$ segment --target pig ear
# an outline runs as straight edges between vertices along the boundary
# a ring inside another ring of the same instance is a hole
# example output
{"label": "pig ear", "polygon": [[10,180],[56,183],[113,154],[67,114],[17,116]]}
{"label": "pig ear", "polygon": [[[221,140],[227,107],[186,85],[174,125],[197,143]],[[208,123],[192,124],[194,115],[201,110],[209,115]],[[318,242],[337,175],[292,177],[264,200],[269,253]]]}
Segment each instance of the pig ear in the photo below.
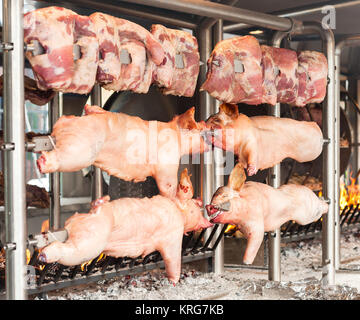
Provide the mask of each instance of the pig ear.
{"label": "pig ear", "polygon": [[85,115],[94,114],[98,114],[107,112],[107,111],[100,107],[95,105],[91,106],[92,105],[85,105],[84,109],[85,113]]}
{"label": "pig ear", "polygon": [[193,197],[194,192],[192,184],[190,177],[191,175],[188,174],[188,171],[186,167],[181,173],[177,191],[177,197],[183,200],[188,199],[192,199]]}
{"label": "pig ear", "polygon": [[224,103],[219,106],[220,112],[224,113],[231,118],[234,119],[238,118],[239,115],[238,106],[233,104]]}
{"label": "pig ear", "polygon": [[236,191],[240,191],[240,190],[244,183],[246,179],[246,176],[244,168],[240,163],[237,163],[235,167],[233,169],[230,175],[228,182],[228,187]]}
{"label": "pig ear", "polygon": [[197,124],[194,118],[195,111],[195,107],[193,107],[189,109],[184,113],[182,114],[177,117],[177,124],[181,129],[185,129],[189,130],[196,129],[198,128]]}

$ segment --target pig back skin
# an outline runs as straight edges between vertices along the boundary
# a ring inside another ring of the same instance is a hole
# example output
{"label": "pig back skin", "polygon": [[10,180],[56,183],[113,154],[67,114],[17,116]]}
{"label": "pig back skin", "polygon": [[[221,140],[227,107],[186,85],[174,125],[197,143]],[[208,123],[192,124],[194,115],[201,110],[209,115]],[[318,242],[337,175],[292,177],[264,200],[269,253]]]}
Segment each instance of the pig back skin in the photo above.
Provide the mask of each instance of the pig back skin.
{"label": "pig back skin", "polygon": [[263,169],[271,167],[280,162],[286,158],[291,158],[299,162],[311,161],[315,159],[321,154],[323,145],[323,136],[321,130],[315,122],[299,121],[286,118],[277,118],[266,116],[258,116],[250,118],[256,128],[256,136],[258,155],[257,159],[258,165],[257,169]]}
{"label": "pig back skin", "polygon": [[[54,150],[41,153],[45,156],[37,161],[41,172],[52,172],[56,171],[67,172],[77,171],[92,164],[100,168],[109,174],[124,180],[137,182],[145,181],[147,176],[153,176],[157,183],[161,194],[175,196],[177,184],[177,174],[180,156],[179,130],[174,122],[145,121],[138,117],[129,116],[121,113],[105,112],[101,113],[95,113],[80,117],[70,116],[64,116],[58,120],[51,135],[56,139],[56,146]],[[157,137],[157,145],[153,142]]]}

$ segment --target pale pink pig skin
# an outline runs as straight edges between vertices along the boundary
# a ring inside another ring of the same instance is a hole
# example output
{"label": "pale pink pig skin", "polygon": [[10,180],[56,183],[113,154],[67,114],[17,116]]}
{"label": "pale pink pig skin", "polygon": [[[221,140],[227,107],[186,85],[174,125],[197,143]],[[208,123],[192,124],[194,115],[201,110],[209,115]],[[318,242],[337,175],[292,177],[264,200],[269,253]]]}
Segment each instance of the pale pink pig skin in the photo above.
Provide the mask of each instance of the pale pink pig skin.
{"label": "pale pink pig skin", "polygon": [[139,256],[143,257],[155,251],[159,251],[164,261],[168,279],[175,284],[179,280],[181,265],[182,238],[184,233],[212,226],[210,222],[201,214],[199,201],[195,199],[190,199],[191,193],[184,201],[179,198],[171,199],[158,195],[151,198],[123,198],[112,201],[106,196],[95,201],[89,213],[77,213],[68,219],[65,224],[65,228],[68,232],[69,238],[65,243],[57,242],[52,243],[43,249],[38,257],[40,261],[48,263],[56,262],[68,266],[77,265],[90,260],[102,253],[115,257],[130,257],[135,258]]}
{"label": "pale pink pig skin", "polygon": [[244,263],[249,264],[253,263],[264,236],[264,232],[274,231],[286,222],[292,220],[301,225],[305,225],[318,220],[324,214],[328,212],[328,206],[326,202],[318,198],[315,193],[305,186],[295,185],[283,185],[277,189],[262,183],[248,181],[241,187],[240,191],[236,191],[227,186],[222,187],[217,190],[212,199],[211,204],[206,207],[210,216],[218,211],[215,207],[227,201],[230,201],[230,211],[222,212],[210,221],[214,223],[229,224],[235,225],[244,235],[247,239],[247,245],[243,259]]}
{"label": "pale pink pig skin", "polygon": [[63,172],[77,171],[90,165],[94,165],[111,175],[115,176],[124,180],[138,182],[143,181],[149,176],[154,176],[161,194],[170,197],[175,197],[177,185],[177,176],[180,158],[184,155],[206,151],[208,147],[200,135],[205,126],[203,122],[195,123],[194,118],[194,108],[190,108],[186,113],[175,117],[171,122],[145,121],[140,118],[120,113],[108,112],[97,106],[85,106],[86,115],[81,117],[69,116],[63,116],[56,122],[51,136],[55,138],[56,144],[54,149],[48,152],[43,152],[37,162],[40,172],[45,173],[58,171]]}
{"label": "pale pink pig skin", "polygon": [[323,145],[323,137],[321,129],[315,122],[299,121],[287,118],[277,118],[269,116],[262,116],[248,117],[243,114],[239,114],[237,105],[224,104],[220,106],[220,112],[212,116],[206,121],[208,128],[215,130],[215,135],[208,137],[215,146],[224,150],[233,151],[238,157],[240,162],[247,170],[248,175],[254,175],[260,170],[272,167],[286,158],[291,158],[299,162],[305,162],[314,160],[321,154]]}

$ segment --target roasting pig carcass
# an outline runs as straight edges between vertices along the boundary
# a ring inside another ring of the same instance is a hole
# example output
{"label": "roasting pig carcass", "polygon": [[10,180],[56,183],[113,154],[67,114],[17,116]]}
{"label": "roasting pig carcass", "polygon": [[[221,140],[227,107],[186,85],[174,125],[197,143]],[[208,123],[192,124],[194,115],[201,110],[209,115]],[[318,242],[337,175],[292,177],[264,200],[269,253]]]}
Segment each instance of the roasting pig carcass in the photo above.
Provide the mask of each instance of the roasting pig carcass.
{"label": "roasting pig carcass", "polygon": [[63,116],[56,122],[51,136],[56,140],[55,148],[51,151],[44,151],[37,162],[40,172],[45,173],[58,171],[63,172],[78,171],[93,164],[109,174],[124,180],[138,182],[143,181],[149,176],[154,176],[161,195],[172,197],[176,195],[178,169],[181,156],[205,152],[208,147],[200,134],[205,128],[205,122],[194,122],[194,107],[183,114],[175,117],[171,122],[145,121],[138,117],[131,116],[121,113],[108,112],[97,106],[85,106],[86,115],[81,117],[71,116]]}
{"label": "roasting pig carcass", "polygon": [[249,264],[253,263],[264,236],[264,232],[270,232],[275,230],[288,221],[292,220],[301,225],[305,225],[318,220],[324,214],[328,212],[328,205],[325,201],[318,198],[313,191],[308,188],[303,186],[290,184],[284,185],[277,189],[262,183],[249,181],[245,182],[246,177],[242,165],[238,163],[230,174],[228,186],[220,187],[214,194],[210,204],[206,206],[211,222],[225,224],[229,223],[235,225],[244,235],[247,239],[247,245],[243,259],[245,264]]}
{"label": "roasting pig carcass", "polygon": [[155,84],[162,88],[162,93],[180,96],[192,97],[196,87],[200,64],[200,56],[199,56],[197,39],[189,33],[181,30],[170,29],[158,24],[152,26],[151,32],[154,36],[161,44],[165,52],[165,57],[163,62],[155,67],[153,74],[153,80]]}
{"label": "roasting pig carcass", "polygon": [[105,89],[110,90],[119,91],[130,90],[139,93],[147,93],[152,82],[152,77],[155,66],[161,64],[165,58],[164,51],[160,43],[154,37],[151,33],[144,28],[132,22],[105,14],[97,12],[89,16],[95,26],[99,45],[100,60],[97,75],[97,80]]}
{"label": "roasting pig carcass", "polygon": [[[89,213],[77,213],[68,219],[65,224],[65,228],[69,234],[66,243],[54,242],[42,249],[38,260],[47,263],[57,262],[68,266],[77,265],[95,258],[101,253],[115,257],[130,257],[135,258],[139,256],[144,257],[154,251],[159,251],[164,261],[168,279],[175,284],[179,279],[181,267],[181,256],[183,233],[213,226],[200,212],[201,200],[192,199],[191,186],[184,199],[184,192],[181,199],[177,197],[172,199],[158,195],[151,198],[123,198],[112,201],[106,196],[93,202]],[[188,183],[189,179],[187,172],[183,172],[182,177]]]}
{"label": "roasting pig carcass", "polygon": [[206,134],[213,145],[224,150],[231,151],[237,155],[240,163],[247,169],[248,175],[254,175],[260,170],[272,167],[286,158],[291,158],[299,162],[305,162],[314,160],[321,154],[323,145],[323,136],[319,127],[315,122],[299,121],[287,118],[277,118],[269,116],[262,116],[248,117],[243,114],[239,114],[237,105],[222,104],[218,113],[212,116],[206,121],[207,127],[214,131]]}
{"label": "roasting pig carcass", "polygon": [[26,56],[30,63],[36,78],[38,88],[42,90],[47,90],[51,89],[56,91],[86,94],[90,92],[95,82],[98,63],[98,42],[95,31],[94,25],[89,17],[77,15],[76,13],[68,9],[53,6],[39,9],[29,12],[24,15],[24,42],[27,44],[32,44],[36,46],[36,51],[27,51]]}
{"label": "roasting pig carcass", "polygon": [[262,52],[258,41],[254,36],[236,37],[222,41],[217,44],[212,52],[210,57],[207,62],[208,68],[206,81],[202,85],[200,90],[206,90],[212,96],[221,101],[229,103],[245,103],[251,105],[256,105],[262,103],[263,89],[263,72],[261,64],[262,58]]}

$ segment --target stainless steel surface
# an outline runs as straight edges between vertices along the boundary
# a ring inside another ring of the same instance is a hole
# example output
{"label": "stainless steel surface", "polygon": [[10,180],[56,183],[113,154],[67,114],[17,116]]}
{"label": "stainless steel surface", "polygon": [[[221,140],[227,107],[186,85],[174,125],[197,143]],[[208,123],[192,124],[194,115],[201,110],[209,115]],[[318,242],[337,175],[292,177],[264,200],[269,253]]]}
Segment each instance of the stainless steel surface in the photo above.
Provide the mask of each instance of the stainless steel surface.
{"label": "stainless steel surface", "polygon": [[[276,12],[270,13],[280,17],[287,18],[291,18],[310,14],[320,12],[324,9],[325,5],[323,4],[316,4],[309,6],[287,10],[283,12]],[[360,5],[360,1],[339,1],[331,3],[331,7],[335,9],[339,9],[356,5]],[[231,32],[251,27],[251,25],[243,23],[237,23],[233,24],[224,26],[224,32],[232,33]]]}
{"label": "stainless steel surface", "polygon": [[35,235],[29,242],[31,242],[31,244],[35,244],[38,248],[42,248],[46,246],[55,241],[64,242],[68,239],[68,233],[66,229],[56,229],[58,230],[51,231],[49,230],[48,232]]}
{"label": "stainless steel surface", "polygon": [[[103,185],[102,174],[101,169],[94,166],[93,165],[94,174],[92,177],[92,182],[94,186],[93,191],[92,199],[94,200],[99,198],[102,197],[103,193]],[[92,90],[91,95],[91,103],[92,105],[96,105],[102,107],[102,102],[101,87],[97,84],[96,83]]]}
{"label": "stainless steel surface", "polygon": [[[274,281],[281,281],[281,250],[280,246],[281,242],[281,236],[280,227],[271,233],[268,239],[269,247],[269,266],[268,279]],[[279,188],[281,181],[281,166],[282,165],[278,164],[273,167],[269,169],[269,178],[268,176],[269,185],[275,188]],[[272,40],[272,45],[275,47],[280,47],[282,39],[287,35],[287,33],[281,32],[276,32]],[[280,103],[277,103],[274,107],[270,106],[269,111],[270,109],[269,115],[280,118]]]}
{"label": "stainless steel surface", "polygon": [[[204,205],[210,203],[214,191],[214,163],[213,152],[209,151],[200,155],[200,195]],[[196,37],[199,39],[199,46],[200,60],[207,61],[211,53],[212,47],[212,29],[210,28],[200,26]],[[210,115],[214,113],[214,99],[205,91],[199,92],[199,101],[200,119],[207,119]],[[199,78],[198,82],[203,83],[206,78],[206,68],[205,65],[200,68]],[[208,228],[205,233],[205,237],[208,238],[213,228]]]}
{"label": "stainless steel surface", "polygon": [[3,0],[3,17],[2,40],[5,43],[13,43],[13,50],[3,52],[3,63],[4,81],[3,96],[4,118],[4,143],[14,143],[15,148],[4,152],[5,210],[6,242],[15,244],[15,250],[6,250],[6,298],[10,300],[23,300],[27,298],[25,278],[26,272],[25,252],[27,235],[26,214],[25,165],[25,141],[24,137],[25,127],[24,102],[24,65],[23,0]]}
{"label": "stainless steel surface", "polygon": [[125,0],[125,2],[137,3],[138,4],[165,9],[208,17],[236,22],[240,22],[261,27],[283,31],[288,31],[292,29],[293,24],[290,19],[281,17],[273,16],[259,12],[252,11],[208,1],[188,0],[174,0],[170,1],[166,0]]}
{"label": "stainless steel surface", "polygon": [[[74,0],[70,2],[76,5],[101,11],[106,11],[110,12],[115,15],[126,15],[146,19],[151,21],[154,23],[162,23],[168,25],[176,26],[184,28],[193,29],[197,28],[197,24],[186,20],[174,17],[166,16],[147,12],[143,10],[139,10],[128,8],[122,5],[111,4],[98,1],[84,0]],[[54,0],[40,0],[40,1],[52,3]]]}
{"label": "stainless steel surface", "polygon": [[[49,222],[49,226],[50,230],[54,230],[60,228],[60,217],[61,207],[60,203],[61,193],[60,177],[61,173],[59,172],[49,173],[49,191],[50,199]],[[61,115],[62,105],[62,93],[57,93],[52,100],[48,105],[49,128],[51,133],[54,125]],[[53,148],[53,142],[51,137],[47,137],[46,145],[50,144],[49,148]]]}
{"label": "stainless steel surface", "polygon": [[[222,170],[222,165],[223,151],[219,148],[214,148],[213,154],[214,162],[214,192],[220,187],[224,185],[224,176]],[[224,238],[222,237],[216,248],[214,255],[213,264],[213,272],[216,274],[222,274],[224,271]],[[223,20],[219,19],[213,28],[214,34],[214,43],[218,43],[219,41],[223,40]],[[220,101],[216,100],[214,113],[219,112]],[[221,228],[218,228],[215,234],[214,238],[216,239],[220,236]],[[223,208],[224,210],[227,208]]]}
{"label": "stainless steel surface", "polygon": [[37,137],[33,137],[31,141],[27,143],[27,151],[36,152],[45,151],[49,151],[53,149],[55,144],[55,139],[50,137],[51,136],[35,136]]}
{"label": "stainless steel surface", "polygon": [[335,153],[336,135],[335,123],[336,119],[335,88],[335,41],[333,33],[330,29],[324,29],[320,22],[303,22],[303,33],[316,33],[320,35],[323,45],[323,49],[328,61],[328,77],[327,94],[326,99],[323,104],[323,110],[322,127],[324,138],[329,139],[329,143],[324,144],[323,149],[323,197],[330,200],[328,213],[323,216],[322,251],[322,263],[323,267],[322,276],[322,282],[326,285],[335,285],[335,214],[339,205],[338,201],[335,197],[335,181],[339,179],[339,170],[336,170],[335,163],[336,151]]}
{"label": "stainless steel surface", "polygon": [[[339,177],[335,180],[334,187],[335,188],[334,195],[338,202],[338,204],[335,209],[335,245],[334,243],[335,251],[335,271],[339,270],[340,266],[341,257],[340,238],[341,233],[340,220],[340,202],[339,204],[340,196],[340,84],[341,62],[341,55],[343,48],[347,47],[351,47],[360,46],[360,35],[353,35],[339,41],[336,45],[335,50],[335,95],[336,113],[335,134],[336,138],[335,143],[335,167],[337,172],[339,172]],[[354,1],[356,2],[360,2],[360,1]]]}

